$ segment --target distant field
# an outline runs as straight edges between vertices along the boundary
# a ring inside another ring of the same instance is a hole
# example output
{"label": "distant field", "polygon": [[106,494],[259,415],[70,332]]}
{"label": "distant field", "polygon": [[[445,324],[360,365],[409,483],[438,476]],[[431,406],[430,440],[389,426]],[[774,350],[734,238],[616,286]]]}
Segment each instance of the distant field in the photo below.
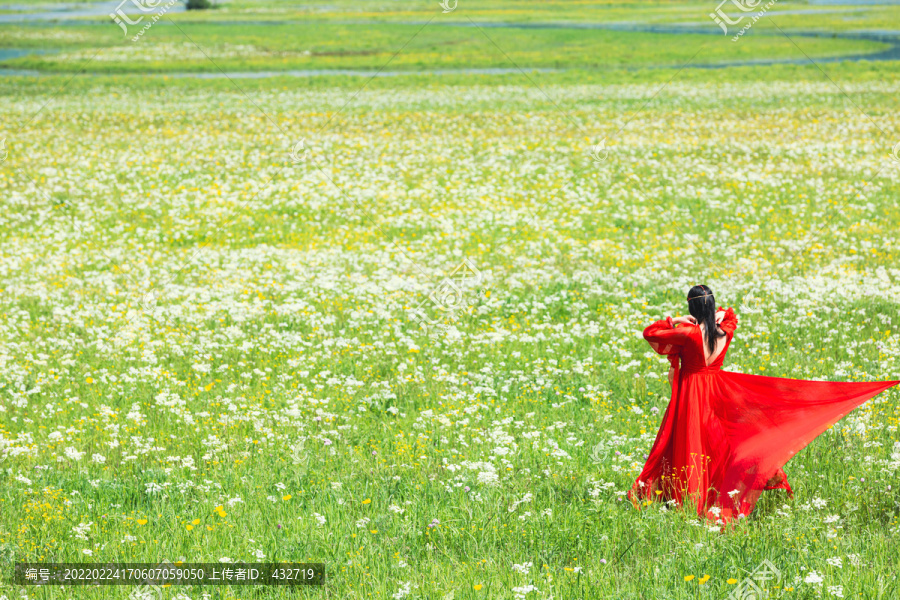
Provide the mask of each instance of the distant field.
{"label": "distant field", "polygon": [[[873,5],[849,7],[780,3],[737,43],[722,35],[709,16],[715,5],[691,3],[631,4],[605,3],[577,3],[463,2],[444,15],[438,2],[390,3],[376,7],[348,2],[314,4],[237,2],[223,4],[218,9],[167,14],[134,42],[134,33],[151,21],[148,16],[125,35],[105,13],[61,25],[46,21],[23,24],[0,24],[0,48],[41,49],[48,53],[0,60],[0,67],[65,72],[193,72],[332,69],[378,70],[386,65],[397,70],[512,67],[602,70],[708,64],[766,60],[791,60],[877,53],[891,46],[878,41],[784,36],[774,26],[789,32],[852,29],[888,30],[894,27],[900,7]],[[581,28],[592,24],[636,27],[681,24],[713,35],[632,32]],[[532,24],[527,28],[476,27],[493,22]],[[540,24],[572,24],[571,28],[534,28]],[[787,13],[776,18],[776,8]]]}

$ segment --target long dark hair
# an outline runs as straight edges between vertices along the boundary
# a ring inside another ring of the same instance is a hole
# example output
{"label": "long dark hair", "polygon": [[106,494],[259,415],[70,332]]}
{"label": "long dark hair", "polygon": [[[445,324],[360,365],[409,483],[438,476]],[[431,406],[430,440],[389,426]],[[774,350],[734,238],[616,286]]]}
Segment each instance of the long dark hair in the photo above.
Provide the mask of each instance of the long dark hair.
{"label": "long dark hair", "polygon": [[702,285],[697,285],[690,289],[687,296],[689,312],[697,321],[698,325],[702,323],[706,323],[706,340],[710,355],[714,354],[717,346],[717,338],[725,336],[725,334],[719,334],[717,325],[715,320],[716,310],[716,304],[715,299],[711,290],[708,286]]}

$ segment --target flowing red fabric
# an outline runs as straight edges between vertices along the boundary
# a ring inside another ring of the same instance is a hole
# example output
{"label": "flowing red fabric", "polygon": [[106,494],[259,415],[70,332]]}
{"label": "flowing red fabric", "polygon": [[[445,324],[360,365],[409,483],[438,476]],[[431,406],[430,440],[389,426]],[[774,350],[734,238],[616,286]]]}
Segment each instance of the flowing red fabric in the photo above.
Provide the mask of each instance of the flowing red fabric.
{"label": "flowing red fabric", "polygon": [[637,508],[643,500],[673,500],[680,506],[687,496],[696,504],[699,515],[726,523],[751,513],[762,491],[766,489],[784,489],[793,494],[782,467],[792,456],[853,409],[900,381],[856,382],[811,381],[746,374],[721,370],[738,321],[733,309],[720,309],[726,315],[720,326],[728,336],[721,352],[707,367],[702,332],[698,325],[685,324],[673,327],[668,319],[657,321],[646,328],[642,334],[656,352],[667,356],[675,370],[671,399],[643,470],[629,492],[629,498]]}

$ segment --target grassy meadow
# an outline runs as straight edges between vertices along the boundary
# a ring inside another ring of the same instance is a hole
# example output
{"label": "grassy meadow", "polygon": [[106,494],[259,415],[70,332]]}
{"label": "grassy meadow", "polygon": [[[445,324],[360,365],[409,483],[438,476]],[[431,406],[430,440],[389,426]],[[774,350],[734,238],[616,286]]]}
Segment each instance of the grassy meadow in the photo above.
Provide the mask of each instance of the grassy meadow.
{"label": "grassy meadow", "polygon": [[[489,600],[733,598],[764,560],[779,570],[759,597],[892,599],[900,596],[896,551],[900,538],[900,390],[893,388],[847,416],[785,465],[796,498],[767,491],[752,515],[728,533],[657,501],[637,510],[623,497],[641,469],[668,401],[667,364],[640,336],[652,320],[685,313],[688,287],[705,282],[740,319],[725,369],[781,377],[851,381],[900,379],[900,115],[900,65],[894,62],[848,62],[699,69],[679,65],[762,59],[820,58],[885,50],[887,42],[776,35],[765,17],[738,43],[717,35],[584,30],[414,26],[409,21],[707,23],[716,3],[463,3],[449,15],[436,3],[223,3],[217,10],[172,14],[131,43],[109,22],[0,24],[0,48],[53,50],[0,60],[0,67],[40,74],[0,73],[0,508],[0,598],[135,599],[135,587],[16,587],[7,580],[15,562],[325,562],[325,588],[167,587],[154,596],[176,600],[298,598]],[[826,14],[793,12],[836,7],[779,1],[794,30],[897,29],[898,6],[846,6]],[[230,72],[382,68],[409,74],[200,78]]]}

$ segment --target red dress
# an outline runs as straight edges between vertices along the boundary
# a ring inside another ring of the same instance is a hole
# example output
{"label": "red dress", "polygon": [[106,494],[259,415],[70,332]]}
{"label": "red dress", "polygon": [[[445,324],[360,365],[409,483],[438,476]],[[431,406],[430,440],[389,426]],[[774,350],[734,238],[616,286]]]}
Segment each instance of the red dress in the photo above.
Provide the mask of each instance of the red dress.
{"label": "red dress", "polygon": [[641,500],[675,500],[679,506],[687,496],[696,504],[699,515],[727,522],[736,517],[749,515],[763,490],[781,488],[793,494],[781,467],[797,452],[853,409],[900,381],[868,382],[838,382],[802,380],[755,375],[720,370],[737,325],[737,317],[730,307],[720,327],[726,332],[726,344],[707,367],[702,332],[699,326],[688,324],[672,327],[667,319],[658,321],[645,328],[643,335],[655,351],[668,357],[675,370],[671,398],[645,466],[629,492],[633,504],[639,508]]}

